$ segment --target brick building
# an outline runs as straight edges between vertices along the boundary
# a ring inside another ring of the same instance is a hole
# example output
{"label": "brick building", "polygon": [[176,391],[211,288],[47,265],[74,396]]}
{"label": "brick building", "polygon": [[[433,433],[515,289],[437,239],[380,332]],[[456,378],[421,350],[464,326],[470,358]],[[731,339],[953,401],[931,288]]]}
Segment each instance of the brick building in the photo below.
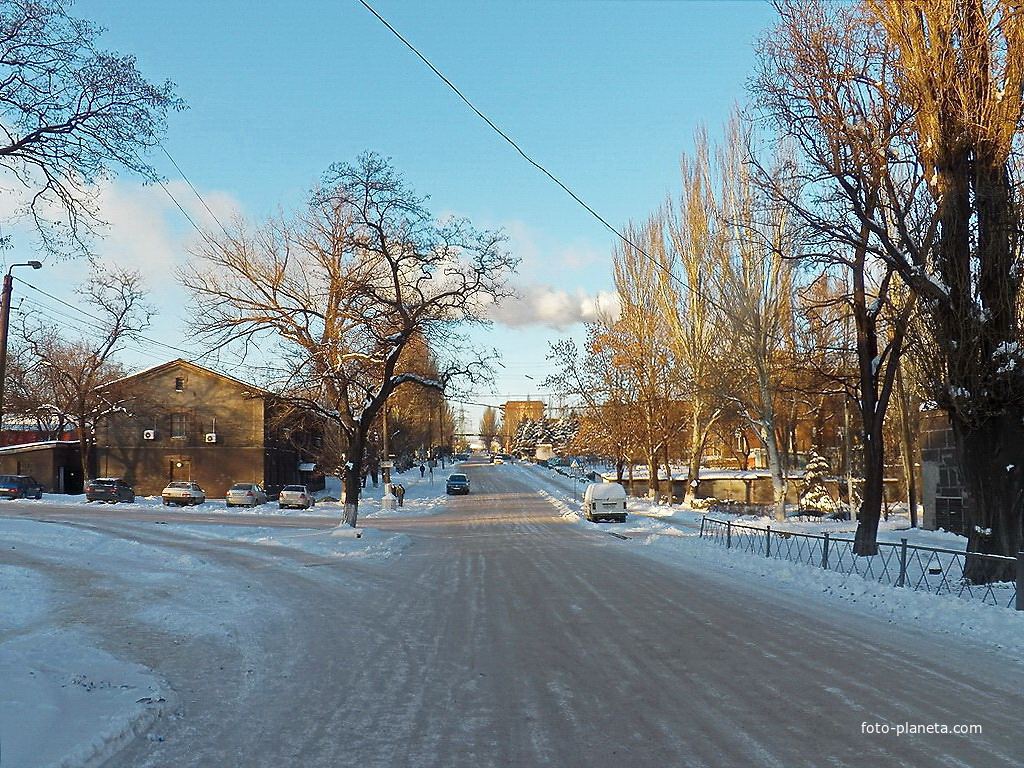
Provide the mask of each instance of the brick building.
{"label": "brick building", "polygon": [[108,386],[118,390],[125,406],[119,412],[106,417],[96,426],[94,455],[96,475],[123,477],[133,484],[138,495],[156,495],[171,480],[196,480],[212,498],[221,498],[234,482],[258,482],[272,489],[288,483],[304,483],[322,487],[322,477],[317,476],[310,461],[286,439],[285,430],[273,428],[274,397],[268,392],[245,382],[180,359],[142,371]]}

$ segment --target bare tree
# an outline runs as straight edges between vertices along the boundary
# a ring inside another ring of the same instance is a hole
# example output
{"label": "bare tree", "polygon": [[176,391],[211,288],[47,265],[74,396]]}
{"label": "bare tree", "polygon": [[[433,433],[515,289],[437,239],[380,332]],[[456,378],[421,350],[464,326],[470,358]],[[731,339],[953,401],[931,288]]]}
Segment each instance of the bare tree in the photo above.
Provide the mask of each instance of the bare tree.
{"label": "bare tree", "polygon": [[84,337],[70,337],[60,329],[29,311],[21,315],[19,325],[23,352],[20,358],[27,366],[32,389],[23,394],[22,407],[28,407],[41,421],[48,412],[53,423],[73,426],[78,435],[83,481],[91,472],[94,427],[101,417],[123,406],[124,399],[115,382],[126,374],[115,358],[127,342],[136,339],[150,324],[153,312],[147,300],[148,292],[140,272],[92,261],[91,277],[77,290],[93,318]]}
{"label": "bare tree", "polygon": [[582,415],[574,446],[578,451],[590,453],[596,451],[613,459],[616,466],[616,479],[622,483],[626,462],[640,445],[634,414],[637,398],[630,376],[615,363],[619,353],[618,348],[610,344],[604,328],[615,323],[610,316],[601,323],[588,324],[584,350],[579,350],[574,340],[563,340],[553,344],[547,357],[559,366],[559,371],[546,378],[544,384],[578,399],[581,404],[580,411]]}
{"label": "bare tree", "polygon": [[168,110],[182,108],[170,82],[153,86],[137,71],[134,57],[98,51],[94,46],[101,30],[90,22],[68,16],[64,9],[74,0],[3,0],[0,4],[0,167],[5,171],[0,188],[24,190],[26,198],[22,214],[31,218],[45,248],[55,253],[88,252],[88,236],[98,219],[94,182],[120,168],[150,179],[156,178],[153,168],[138,156],[159,143]]}
{"label": "bare tree", "polygon": [[[660,498],[659,466],[671,439],[679,433],[680,423],[673,415],[671,405],[679,390],[678,381],[679,368],[674,357],[675,345],[670,341],[673,335],[664,311],[664,271],[667,262],[663,219],[656,213],[644,225],[627,227],[627,239],[617,246],[613,259],[614,278],[619,300],[619,318],[605,331],[606,343],[618,348],[612,364],[630,377],[637,399],[634,405],[635,428],[643,440],[649,480],[648,491],[652,498]],[[668,483],[671,497],[672,483],[670,469]]]}
{"label": "bare tree", "polygon": [[775,517],[784,520],[787,489],[787,473],[780,438],[779,398],[793,358],[792,339],[794,281],[792,260],[796,254],[792,218],[787,210],[752,181],[748,132],[735,117],[722,150],[722,217],[730,232],[722,260],[719,283],[715,288],[715,300],[727,330],[722,358],[728,361],[718,384],[721,395],[733,402],[737,411],[757,434],[766,452],[773,485]]}
{"label": "bare tree", "polygon": [[[787,107],[781,99],[774,104],[793,135],[821,140],[801,142],[806,155],[833,191],[819,196],[821,228],[854,250],[862,247],[910,288],[928,332],[921,342],[929,396],[950,415],[960,454],[971,551],[1012,555],[1019,549],[1024,508],[1024,467],[1018,458],[1024,449],[1024,359],[1019,345],[1022,296],[1022,260],[1019,191],[1013,177],[1024,107],[1024,16],[1011,0],[867,0],[855,7],[822,3],[781,3],[789,44],[777,49],[782,91],[796,95]],[[966,577],[978,581],[1010,578],[1012,569],[969,557]],[[884,409],[885,389],[879,386],[876,413]],[[890,392],[896,369],[883,373]],[[845,225],[827,227],[829,217]]]}
{"label": "bare tree", "polygon": [[856,352],[855,377],[845,371],[847,392],[856,405],[862,432],[865,480],[854,547],[856,555],[877,554],[877,530],[882,511],[885,464],[884,424],[906,338],[907,325],[915,304],[912,298],[894,310],[890,297],[894,267],[881,254],[873,223],[884,220],[888,229],[900,225],[909,235],[924,237],[920,198],[923,186],[906,140],[911,111],[892,96],[886,85],[895,54],[858,7],[820,2],[795,2],[779,2],[780,23],[761,46],[762,66],[752,86],[760,106],[780,133],[800,148],[803,162],[791,164],[786,185],[767,185],[802,222],[808,247],[802,258],[821,269],[840,275],[848,287],[845,301],[852,321]]}
{"label": "bare tree", "polygon": [[486,450],[490,451],[493,441],[499,432],[498,425],[498,415],[496,409],[488,407],[483,413],[479,426],[480,436]]}
{"label": "bare tree", "polygon": [[[1024,15],[1012,0],[919,0],[915,2],[868,2],[870,10],[899,54],[891,88],[913,109],[914,146],[933,203],[935,239],[923,269],[905,259],[905,244],[893,238],[892,263],[922,301],[937,354],[931,376],[931,394],[951,417],[967,492],[968,551],[1013,556],[1021,547],[1024,512],[1024,465],[1018,460],[1024,449],[1024,351],[1020,349],[1023,262],[1020,193],[1011,171],[1024,116]],[[976,582],[1013,579],[1013,566],[969,557],[964,577]]]}
{"label": "bare tree", "polygon": [[[495,354],[474,350],[457,332],[460,326],[483,323],[487,306],[512,294],[507,281],[517,261],[503,249],[503,234],[476,231],[463,219],[434,223],[424,205],[383,157],[366,152],[353,164],[334,165],[326,174],[323,186],[313,192],[304,211],[289,220],[278,217],[255,229],[239,224],[232,233],[209,233],[193,253],[196,259],[179,275],[198,303],[191,323],[198,335],[216,345],[240,343],[252,350],[268,341],[278,347],[277,379],[270,387],[342,433],[345,445],[345,524],[356,525],[361,469],[369,433],[388,397],[402,385],[417,385],[441,391],[460,382],[476,382],[488,376]],[[399,367],[403,351],[418,338],[437,352],[437,370],[428,374]]]}
{"label": "bare tree", "polygon": [[713,304],[709,288],[719,279],[715,272],[723,264],[721,256],[724,248],[719,206],[715,198],[712,166],[706,132],[702,129],[695,134],[694,157],[681,156],[680,165],[682,188],[678,201],[666,207],[666,235],[669,246],[659,252],[665,258],[658,271],[660,312],[668,327],[667,339],[679,368],[678,383],[689,406],[688,481],[685,494],[685,501],[691,501],[696,492],[704,449],[714,424],[722,414],[722,406],[709,383],[717,373],[722,328],[720,324],[721,315]]}

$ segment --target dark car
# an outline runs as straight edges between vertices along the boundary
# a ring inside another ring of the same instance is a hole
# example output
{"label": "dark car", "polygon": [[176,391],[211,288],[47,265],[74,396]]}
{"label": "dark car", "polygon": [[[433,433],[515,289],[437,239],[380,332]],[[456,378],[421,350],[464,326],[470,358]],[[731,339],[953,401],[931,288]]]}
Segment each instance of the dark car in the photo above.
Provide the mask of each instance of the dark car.
{"label": "dark car", "polygon": [[133,486],[121,478],[96,478],[88,481],[85,486],[86,502],[96,501],[112,503],[123,502],[135,502],[135,494]]}
{"label": "dark car", "polygon": [[459,494],[468,494],[470,491],[470,482],[467,475],[460,473],[453,473],[448,478],[446,485],[446,491],[448,495]]}
{"label": "dark car", "polygon": [[42,499],[43,486],[35,481],[33,477],[22,475],[0,475],[0,498],[16,499],[21,498],[29,498]]}

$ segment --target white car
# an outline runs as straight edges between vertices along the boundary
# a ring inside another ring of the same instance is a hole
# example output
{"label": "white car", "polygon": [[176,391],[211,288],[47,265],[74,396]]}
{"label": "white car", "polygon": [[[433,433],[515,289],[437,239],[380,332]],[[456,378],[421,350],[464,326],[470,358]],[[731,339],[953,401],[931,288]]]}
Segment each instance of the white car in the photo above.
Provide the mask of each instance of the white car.
{"label": "white car", "polygon": [[245,506],[254,507],[266,503],[268,499],[266,491],[258,483],[235,483],[227,492],[225,499],[226,507],[241,506]]}
{"label": "white car", "polygon": [[202,488],[197,483],[190,481],[171,481],[163,490],[161,494],[164,506],[174,504],[179,506],[203,504],[206,500],[206,495]]}
{"label": "white car", "polygon": [[315,505],[315,500],[305,485],[286,485],[282,489],[279,495],[279,508],[300,508],[307,509]]}

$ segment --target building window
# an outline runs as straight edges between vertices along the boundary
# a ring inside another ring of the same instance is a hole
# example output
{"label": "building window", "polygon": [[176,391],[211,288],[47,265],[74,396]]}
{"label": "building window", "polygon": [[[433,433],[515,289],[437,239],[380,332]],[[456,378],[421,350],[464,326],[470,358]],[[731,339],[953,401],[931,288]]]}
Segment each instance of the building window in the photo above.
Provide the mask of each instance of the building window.
{"label": "building window", "polygon": [[175,391],[180,392],[184,392],[184,385],[185,381],[184,378],[179,377],[175,379]]}
{"label": "building window", "polygon": [[187,414],[183,413],[175,413],[171,415],[171,439],[183,439],[187,437]]}

